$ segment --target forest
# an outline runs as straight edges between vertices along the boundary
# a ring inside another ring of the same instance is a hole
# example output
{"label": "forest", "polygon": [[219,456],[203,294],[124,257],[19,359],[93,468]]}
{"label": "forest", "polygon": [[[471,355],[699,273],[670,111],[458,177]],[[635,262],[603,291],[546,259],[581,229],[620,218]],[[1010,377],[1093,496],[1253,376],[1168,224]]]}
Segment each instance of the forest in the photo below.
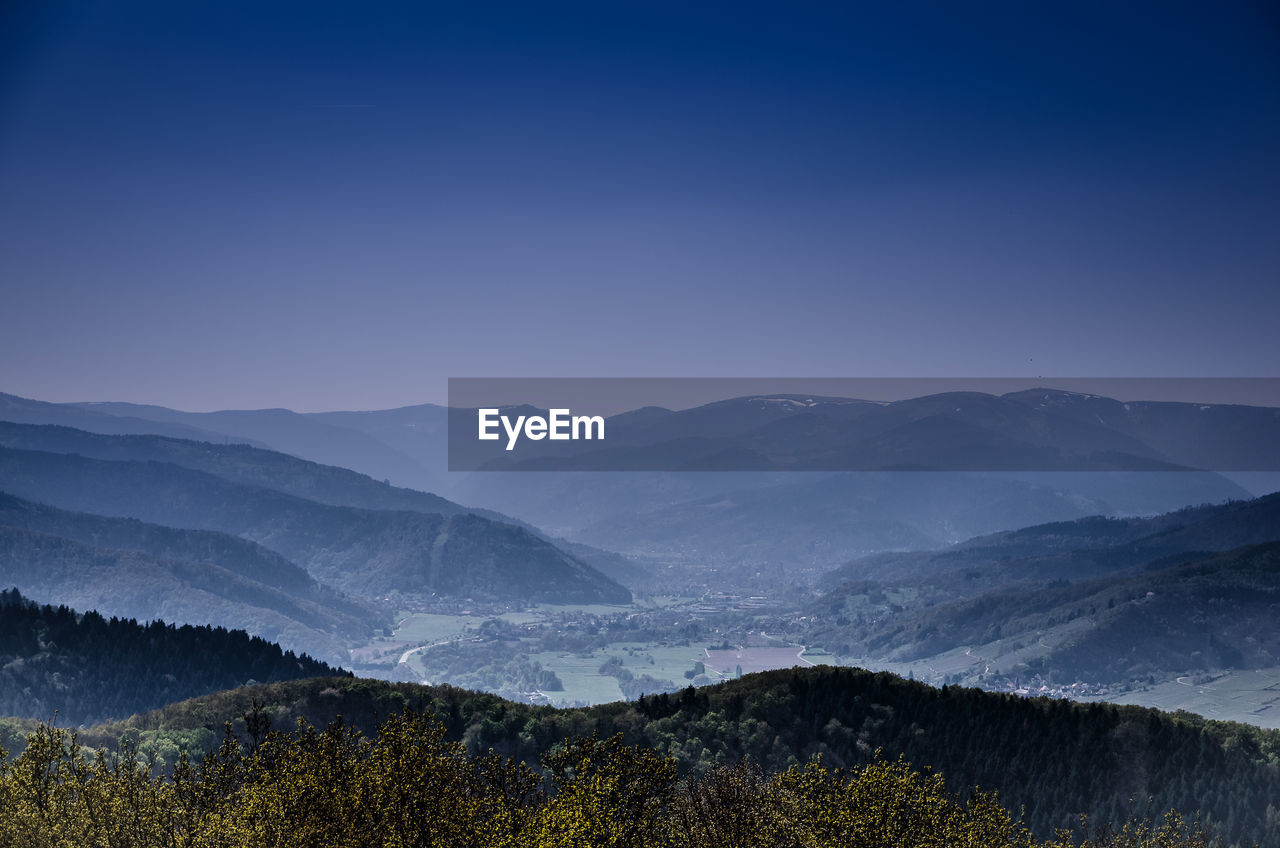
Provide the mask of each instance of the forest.
{"label": "forest", "polygon": [[[211,694],[80,732],[83,744],[115,750],[131,745],[173,768],[185,755],[192,763],[217,746],[221,729],[229,721],[242,745],[253,747],[254,733],[244,714],[268,716],[276,727],[292,727],[299,719],[321,728],[337,720],[372,737],[392,717],[406,709],[434,715],[449,737],[475,756],[491,752],[539,769],[545,755],[574,739],[621,735],[623,743],[671,761],[680,776],[697,776],[746,762],[775,775],[819,757],[826,768],[856,770],[889,758],[932,769],[952,793],[969,798],[975,787],[998,793],[1000,805],[1040,839],[1051,839],[1059,829],[1076,827],[1082,813],[1101,825],[1158,817],[1171,808],[1200,819],[1207,832],[1229,845],[1280,847],[1280,732],[1143,708],[1011,696],[954,686],[935,688],[884,673],[829,667],[752,674],[723,684],[580,709],[532,706],[473,691],[353,678],[319,678],[262,685]],[[16,755],[29,726],[0,728],[0,740]]]}
{"label": "forest", "polygon": [[219,748],[195,763],[184,757],[166,771],[128,745],[113,753],[84,751],[75,733],[40,724],[17,759],[0,763],[0,843],[15,848],[135,846],[139,848],[216,847],[369,848],[376,846],[466,846],[472,848],[539,846],[676,846],[802,848],[945,848],[1203,848],[1210,843],[1200,826],[1172,811],[1156,822],[1145,820],[1091,830],[1087,822],[1040,841],[989,794],[973,792],[964,797],[950,793],[940,776],[878,755],[871,763],[846,770],[829,767],[817,758],[772,774],[747,761],[681,778],[674,758],[623,743],[622,735],[571,738],[542,755],[541,770],[495,753],[473,754],[429,714],[404,711],[389,717],[372,738],[337,720],[321,731],[301,720],[293,733],[273,730],[266,715],[256,710],[243,716],[250,739],[243,743],[228,726]]}
{"label": "forest", "polygon": [[153,709],[178,700],[254,682],[268,682],[344,673],[305,654],[300,656],[242,631],[208,626],[174,625],[155,620],[144,624],[131,619],[107,618],[93,611],[79,614],[65,606],[38,605],[22,597],[16,590],[0,591],[0,715],[55,718],[61,723],[88,723]]}

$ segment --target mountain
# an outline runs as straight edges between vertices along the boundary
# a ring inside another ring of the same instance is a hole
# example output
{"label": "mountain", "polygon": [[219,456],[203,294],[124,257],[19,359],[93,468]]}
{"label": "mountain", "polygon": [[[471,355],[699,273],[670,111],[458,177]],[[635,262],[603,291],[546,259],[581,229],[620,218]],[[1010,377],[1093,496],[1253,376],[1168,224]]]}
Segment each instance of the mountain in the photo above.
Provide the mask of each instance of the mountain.
{"label": "mountain", "polygon": [[[706,583],[706,568],[745,577],[785,570],[787,579],[806,581],[832,565],[872,550],[934,547],[976,534],[1095,513],[1126,515],[1159,512],[1190,504],[1246,497],[1249,493],[1219,475],[1206,473],[1014,473],[959,476],[903,474],[882,476],[743,472],[451,473],[444,472],[446,409],[424,405],[384,411],[312,413],[301,417],[337,430],[361,432],[413,457],[453,498],[486,505],[502,512],[466,507],[440,497],[391,486],[354,473],[236,446],[218,445],[218,452],[176,450],[172,444],[136,442],[126,449],[119,445],[8,431],[1,444],[108,458],[159,459],[336,505],[451,513],[465,510],[499,521],[520,523],[570,553],[631,587],[653,591],[670,582],[694,590]],[[801,415],[864,416],[885,406],[837,399],[773,397],[732,400],[680,412],[651,408],[623,414],[660,436],[691,432],[696,438],[792,425]],[[166,416],[160,408],[97,404],[76,411],[104,410]],[[337,441],[327,443],[343,463],[368,471],[356,453],[337,451]],[[299,423],[291,416],[274,416],[282,425]]]}
{"label": "mountain", "polygon": [[[676,563],[685,571],[711,567],[733,574],[779,574],[808,583],[840,562],[877,551],[937,548],[951,542],[994,531],[1100,513],[1126,512],[1113,506],[1108,497],[1155,511],[1183,506],[1185,499],[1205,496],[1218,501],[1249,494],[1216,475],[1127,473],[1014,475],[949,472],[868,472],[825,475],[797,473],[778,475],[779,481],[677,501],[685,492],[680,474],[663,488],[652,475],[637,474],[636,490],[656,489],[655,505],[612,513],[568,533],[570,538],[621,551],[654,566]],[[580,484],[589,494],[599,492],[596,509],[601,509],[612,493],[608,472],[598,472]],[[551,473],[530,472],[523,474],[474,475],[509,478],[555,478]],[[549,494],[556,494],[573,481],[540,480]]]}
{"label": "mountain", "polygon": [[1096,422],[1107,429],[1131,438],[1153,449],[1157,455],[1200,468],[1247,471],[1280,471],[1280,443],[1276,439],[1280,426],[1280,408],[1237,405],[1163,402],[1122,402],[1094,395],[1045,389],[1035,389],[1003,395],[1003,399],[1052,416],[1055,420],[1067,420],[1082,424]]}
{"label": "mountain", "polygon": [[457,473],[452,493],[466,502],[482,503],[520,518],[557,535],[577,539],[586,528],[615,521],[626,522],[641,514],[730,493],[800,482],[800,476],[782,473],[726,472],[602,472],[583,474],[568,472],[483,472]]}
{"label": "mountain", "polygon": [[367,640],[384,614],[322,586],[292,562],[260,545],[223,533],[172,528],[138,521],[65,511],[0,493],[0,584],[20,587],[29,597],[122,617],[214,624],[239,630],[329,659],[346,661],[345,644]]}
{"label": "mountain", "polygon": [[0,421],[0,445],[15,448],[75,454],[102,459],[165,462],[209,473],[230,481],[272,489],[327,504],[383,510],[407,510],[444,515],[473,514],[504,523],[516,524],[621,581],[642,584],[650,577],[645,568],[615,553],[579,543],[571,543],[547,535],[537,528],[493,510],[467,507],[434,494],[396,486],[344,468],[317,463],[279,452],[239,444],[216,444],[151,435],[105,435],[63,427],[24,425]]}
{"label": "mountain", "polygon": [[[442,514],[457,514],[472,511],[437,495],[393,486],[349,469],[317,463],[283,453],[241,444],[218,444],[146,434],[128,435],[106,435],[66,427],[26,425],[0,421],[0,445],[12,448],[70,454],[115,461],[161,462],[205,472],[235,483],[271,489],[326,504],[371,509],[400,509]],[[488,517],[505,518],[494,512]]]}
{"label": "mountain", "polygon": [[[827,578],[838,585],[807,608],[797,638],[844,656],[926,675],[929,680],[980,684],[990,688],[1039,688],[1074,696],[1138,692],[1145,686],[1245,669],[1273,675],[1280,667],[1280,493],[1253,500],[1190,508],[1155,517],[1119,519],[1098,517],[1037,526],[981,537],[940,551],[882,554],[853,561]],[[1273,699],[1258,691],[1248,696],[1248,711],[1269,723]]]}
{"label": "mountain", "polygon": [[[206,725],[242,716],[257,702],[281,725],[300,715],[319,727],[338,717],[369,733],[402,707],[430,711],[473,752],[489,750],[532,762],[566,736],[623,734],[623,741],[674,756],[683,771],[748,758],[771,771],[820,754],[828,767],[853,766],[883,755],[939,770],[954,791],[996,790],[1007,810],[1025,810],[1026,821],[1040,834],[1075,826],[1083,812],[1095,823],[1120,822],[1147,808],[1155,814],[1173,807],[1200,816],[1230,842],[1276,848],[1280,837],[1268,808],[1280,794],[1280,774],[1272,765],[1280,750],[1280,733],[1139,708],[1022,698],[957,687],[932,688],[889,675],[847,668],[817,667],[750,675],[719,685],[585,709],[563,710],[526,706],[447,687],[324,679],[259,686],[211,695],[87,731],[83,740],[113,742],[125,734],[162,734],[174,750],[212,744]],[[1151,806],[1134,808],[1130,799],[1151,797]]]}
{"label": "mountain", "polygon": [[824,577],[824,584],[834,586],[841,582],[870,580],[890,584],[919,579],[936,582],[960,575],[948,585],[948,591],[972,591],[1026,579],[1083,579],[1133,568],[1166,557],[1198,552],[1218,551],[1280,539],[1280,493],[1260,498],[1187,508],[1157,516],[1118,518],[1095,516],[1067,522],[1049,523],[978,537],[937,551],[880,554],[851,561]]}
{"label": "mountain", "polygon": [[[645,523],[657,528],[659,538],[668,535],[661,512],[722,494],[779,486],[804,486],[821,477],[818,473],[799,480],[787,473],[632,472],[624,474],[491,473],[448,473],[446,438],[449,417],[467,413],[428,404],[385,411],[284,414],[276,410],[191,415],[161,408],[123,404],[49,405],[52,409],[115,413],[203,423],[256,417],[281,428],[308,427],[315,437],[334,436],[324,443],[328,461],[401,481],[405,475],[381,474],[334,434],[357,432],[412,460],[414,468],[429,471],[431,485],[469,503],[484,504],[561,537],[614,551],[625,546],[619,540],[635,537]],[[970,535],[1040,521],[1070,518],[1091,512],[1123,514],[1158,512],[1189,504],[1246,496],[1250,493],[1214,474],[1132,474],[1111,476],[1085,473],[1031,474],[1003,474],[1062,492],[1062,503],[1038,512],[989,510],[982,522],[951,521],[953,528],[930,528],[910,514],[851,516],[836,503],[822,503],[819,510],[837,523],[802,516],[785,508],[749,510],[731,521],[779,538],[859,537],[834,547],[835,562],[877,545],[876,533],[852,533],[840,526],[847,520],[883,526],[887,522],[907,525],[890,532],[887,543],[904,532],[921,535],[920,544],[935,545]],[[794,439],[799,446],[882,432],[913,421],[945,422],[947,414],[957,418],[952,395],[937,395],[897,405],[840,399],[791,396],[736,398],[676,412],[651,406],[611,418],[610,439],[631,447],[651,442],[729,439]],[[761,561],[789,562],[794,545],[778,544],[744,557],[733,551],[755,549],[735,543],[733,535],[712,534],[664,543],[694,559],[743,560],[748,572]],[[1028,400],[975,395],[959,405],[967,426],[987,426],[1047,413],[1028,408]],[[401,496],[352,497],[353,486],[338,494],[305,487],[289,489],[296,494],[341,505],[451,512],[457,504],[408,502]],[[671,563],[654,561],[643,544],[622,552],[642,556],[664,571]],[[954,506],[959,513],[987,496],[978,491],[975,499],[962,494]],[[1128,435],[1101,446],[1139,451]],[[279,487],[288,476],[271,473],[256,481]],[[296,453],[314,458],[315,453],[298,434]],[[824,493],[794,491],[802,499],[818,504]],[[1059,429],[1077,431],[1083,426],[1064,415]],[[1019,493],[1013,485],[1002,499],[1016,505]],[[468,510],[499,520],[515,520],[483,510]],[[192,460],[168,456],[167,460],[188,465]],[[1124,475],[1123,483],[1098,483]],[[733,511],[731,503],[718,510],[721,515]],[[255,434],[267,436],[265,422]],[[794,527],[785,516],[802,519]],[[930,483],[919,485],[926,498]]]}
{"label": "mountain", "polygon": [[[452,484],[447,468],[447,407],[432,404],[423,404],[386,410],[304,413],[305,417],[338,427],[363,433],[415,461],[415,472],[421,468],[422,479],[405,484],[434,491],[449,491]],[[333,463],[364,471],[357,457],[348,455]]]}
{"label": "mountain", "polygon": [[524,529],[466,513],[447,515],[401,510],[375,510],[327,505],[271,489],[234,482],[212,474],[158,461],[108,461],[77,455],[0,448],[0,480],[16,496],[78,511],[133,518],[164,525],[229,533],[254,541],[300,565],[320,581],[363,598],[384,597],[390,593],[451,595],[461,598],[561,602],[628,602],[631,594],[615,582]]}
{"label": "mountain", "polygon": [[660,591],[664,586],[655,572],[631,558],[617,553],[588,545],[569,541],[564,539],[551,539],[552,543],[557,547],[580,560],[628,589],[644,588],[650,591]]}
{"label": "mountain", "polygon": [[611,519],[583,529],[575,536],[587,542],[673,559],[690,554],[706,566],[736,571],[768,569],[776,577],[809,581],[843,559],[876,551],[933,548],[958,534],[991,529],[1004,523],[1017,525],[1037,517],[1087,514],[1089,506],[1065,499],[1057,492],[1017,481],[990,480],[955,474],[900,475],[884,474],[832,475],[815,480],[808,475],[792,475],[794,482],[725,493]]}
{"label": "mountain", "polygon": [[230,435],[174,421],[156,421],[141,417],[113,414],[72,404],[57,404],[33,400],[0,392],[0,421],[28,424],[65,426],[105,434],[151,433],[183,439],[191,439],[212,442],[226,442]]}
{"label": "mountain", "polygon": [[437,488],[442,481],[436,470],[443,470],[443,438],[439,443],[441,460],[428,459],[425,464],[418,454],[399,450],[391,433],[372,434],[357,426],[345,426],[347,421],[356,422],[367,413],[296,413],[285,409],[229,410],[207,413],[190,413],[160,406],[113,402],[79,403],[48,403],[0,393],[0,420],[29,424],[61,425],[101,434],[152,434],[219,444],[239,443],[284,452],[316,462],[353,469],[378,479],[426,490]]}
{"label": "mountain", "polygon": [[[1218,404],[1128,403],[1047,388],[998,396],[976,392],[950,392],[891,402],[786,395],[736,398],[677,412],[645,409],[610,417],[606,422],[607,441],[528,442],[512,453],[502,441],[481,443],[469,439],[454,440],[453,458],[471,468],[494,470],[606,470],[879,471],[902,470],[973,471],[1153,471],[1198,469],[1244,471],[1280,470],[1280,408]],[[470,434],[474,420],[473,410],[451,410],[456,429]]]}
{"label": "mountain", "polygon": [[[319,463],[356,469],[377,479],[393,480],[402,485],[424,486],[427,472],[411,457],[362,432],[328,422],[321,418],[297,413],[284,409],[234,410],[200,413],[185,412],[158,406],[106,402],[74,405],[90,412],[152,422],[161,425],[177,424],[219,434],[240,441],[247,441]],[[161,433],[154,426],[149,429],[127,431],[138,433]],[[81,429],[107,433],[90,426]],[[63,423],[54,421],[40,421],[31,423]],[[225,439],[204,439],[204,441],[221,441]]]}
{"label": "mountain", "polygon": [[52,720],[56,712],[60,723],[80,724],[119,718],[181,700],[250,683],[265,683],[341,673],[338,669],[304,655],[298,656],[242,631],[211,627],[174,626],[158,620],[143,625],[131,619],[107,618],[95,611],[78,614],[64,606],[36,605],[15,591],[0,591],[0,715]]}
{"label": "mountain", "polygon": [[[614,524],[622,531],[642,515],[725,499],[764,500],[748,493],[770,490],[779,500],[779,510],[758,509],[750,521],[778,525],[786,534],[786,503],[795,500],[819,504],[837,516],[858,501],[877,510],[879,488],[893,493],[882,510],[941,544],[975,535],[1090,514],[1151,515],[1192,505],[1253,497],[1253,493],[1219,474],[1206,472],[1165,473],[1161,472],[851,472],[829,473],[779,472],[601,472],[582,474],[567,472],[477,472],[460,474],[452,493],[465,502],[483,503],[559,535],[580,539],[589,527],[592,538],[606,539]],[[1034,489],[1054,497],[1033,497],[1034,510],[1018,506],[1023,496]],[[931,503],[930,511],[922,516],[909,506],[918,499]],[[838,526],[813,522],[814,533],[838,532]],[[822,504],[825,497],[848,498],[848,502]],[[939,492],[950,493],[952,501],[939,497]]]}
{"label": "mountain", "polygon": [[[1086,681],[1092,689],[1121,687],[1232,670],[1273,669],[1280,666],[1280,633],[1276,613],[1280,606],[1280,541],[1241,548],[1221,554],[1178,557],[1173,565],[1156,565],[1107,577],[1071,582],[1060,580],[1032,588],[1005,588],[929,605],[909,606],[888,617],[871,612],[869,599],[885,591],[870,585],[844,588],[813,605],[821,613],[808,637],[845,656],[876,656],[892,662],[914,663],[964,648],[973,663],[952,670],[950,680],[1039,680],[1053,687]],[[853,606],[879,619],[856,627],[839,624]],[[1262,703],[1258,713],[1271,709]]]}
{"label": "mountain", "polygon": [[1194,674],[1227,669],[1254,669],[1280,666],[1280,541],[1188,561],[1168,568],[1149,570],[1134,578],[1097,581],[1079,588],[1078,596],[1049,614],[1060,622],[1069,622],[1077,609],[1096,610],[1094,627],[1030,666],[1032,672],[1051,669],[1064,678],[1103,681],[1124,681],[1147,675]]}

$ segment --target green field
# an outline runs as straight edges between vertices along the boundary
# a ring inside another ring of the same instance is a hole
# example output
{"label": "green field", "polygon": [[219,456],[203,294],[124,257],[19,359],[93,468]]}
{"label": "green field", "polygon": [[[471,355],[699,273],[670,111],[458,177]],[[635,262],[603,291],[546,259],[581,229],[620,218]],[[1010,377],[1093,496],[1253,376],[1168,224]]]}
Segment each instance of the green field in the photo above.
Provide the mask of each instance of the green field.
{"label": "green field", "polygon": [[645,674],[658,679],[669,680],[679,686],[687,685],[688,679],[684,676],[704,654],[704,644],[682,646],[635,642],[620,642],[587,654],[572,654],[545,652],[530,655],[530,659],[555,672],[564,684],[564,691],[545,693],[557,704],[577,702],[600,703],[622,699],[622,694],[614,677],[599,674],[599,667],[613,656],[621,659],[623,667],[637,677]]}
{"label": "green field", "polygon": [[635,610],[636,606],[628,605],[591,604],[568,604],[564,605],[540,604],[534,608],[539,612],[543,613],[545,617],[552,617],[558,614],[571,613],[578,613],[603,616],[610,616]]}
{"label": "green field", "polygon": [[[645,675],[683,687],[690,680],[684,675],[706,656],[707,644],[674,645],[667,643],[620,642],[583,654],[550,651],[528,654],[529,659],[554,672],[564,685],[564,691],[545,693],[555,705],[619,701],[624,697],[615,677],[599,674],[600,666],[614,656],[637,678]],[[1251,671],[1237,671],[1209,677],[1181,678],[1104,698],[1111,702],[1153,707],[1168,711],[1186,710],[1213,719],[1245,722],[1267,728],[1280,729],[1280,667]],[[1047,646],[1000,641],[968,650],[962,648],[912,662],[884,662],[865,658],[835,657],[818,649],[804,657],[815,664],[851,664],[874,670],[888,671],[938,685],[950,675],[971,676],[998,663],[1009,665],[1041,651]],[[419,613],[405,614],[393,637],[409,649],[416,643],[427,645],[460,637],[494,617],[516,625],[544,622],[566,607],[546,606],[533,611],[509,613],[493,616],[468,616]],[[617,612],[618,606],[584,605],[572,607],[574,611],[593,613]],[[420,654],[410,655],[408,665],[418,675],[426,674]]]}
{"label": "green field", "polygon": [[554,705],[583,701],[592,704],[622,700],[623,696],[614,677],[599,675],[598,669],[605,658],[594,653],[589,656],[545,652],[531,655],[531,659],[554,671],[564,684],[564,691],[546,693]]}
{"label": "green field", "polygon": [[1183,682],[1167,681],[1147,688],[1113,696],[1106,699],[1119,704],[1134,704],[1158,708],[1167,711],[1186,710],[1211,719],[1245,722],[1266,728],[1280,729],[1280,667],[1249,671],[1231,671],[1199,683],[1200,678],[1178,678]]}
{"label": "green field", "polygon": [[433,642],[461,635],[465,629],[478,627],[485,619],[481,617],[419,613],[414,613],[402,618],[393,634],[392,639],[408,642]]}
{"label": "green field", "polygon": [[539,612],[511,612],[494,615],[457,615],[407,612],[401,614],[398,626],[391,638],[406,642],[433,642],[460,636],[467,630],[479,628],[485,621],[496,619],[515,625],[543,622],[547,617]]}
{"label": "green field", "polygon": [[[654,642],[619,642],[584,653],[545,651],[528,654],[527,658],[554,672],[564,685],[564,691],[545,693],[556,705],[579,703],[595,704],[620,700],[623,695],[616,678],[598,673],[600,667],[615,656],[636,679],[646,675],[660,681],[669,681],[675,688],[688,685],[696,664],[706,659],[707,642],[684,645]],[[567,612],[610,616],[628,608],[608,605],[540,605],[533,610],[495,615],[456,615],[404,612],[391,639],[400,655],[408,654],[406,664],[413,673],[422,678],[429,677],[419,646],[430,646],[465,636],[478,630],[484,622],[496,618],[515,625],[534,624],[553,625],[555,615]],[[779,667],[792,664],[798,648],[781,649],[749,649],[757,652],[784,651],[788,662],[765,663],[764,667]],[[837,659],[819,650],[807,660],[815,663],[832,663]],[[716,676],[709,668],[706,673]]]}

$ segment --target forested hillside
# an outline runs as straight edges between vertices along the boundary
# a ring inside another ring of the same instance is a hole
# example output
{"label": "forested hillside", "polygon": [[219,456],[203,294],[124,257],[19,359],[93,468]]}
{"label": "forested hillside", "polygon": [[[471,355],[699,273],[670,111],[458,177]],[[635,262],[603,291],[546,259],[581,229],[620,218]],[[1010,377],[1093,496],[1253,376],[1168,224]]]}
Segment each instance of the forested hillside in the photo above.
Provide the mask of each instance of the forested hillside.
{"label": "forested hillside", "polygon": [[[1043,587],[1010,589],[902,612],[858,628],[847,627],[850,600],[885,593],[869,585],[831,599],[830,615],[809,627],[810,637],[845,655],[879,655],[907,661],[933,656],[961,645],[986,655],[979,646],[1000,643],[1012,660],[1001,671],[1007,675],[1039,675],[1050,681],[1087,680],[1099,685],[1120,684],[1143,678],[1204,673],[1219,669],[1253,669],[1280,666],[1280,542],[1248,546],[1221,554],[1201,555],[1110,577],[1070,583],[1064,580]],[[862,615],[875,615],[870,604],[862,606]]]}
{"label": "forested hillside", "polygon": [[471,510],[437,495],[389,485],[344,467],[319,464],[288,454],[244,444],[230,444],[211,439],[200,441],[147,434],[102,434],[62,426],[22,424],[0,421],[0,445],[12,448],[69,454],[114,461],[162,462],[209,473],[232,482],[272,489],[327,504],[375,509],[405,509],[442,514],[469,512],[502,518],[496,514],[483,510]]}
{"label": "forested hillside", "polygon": [[14,591],[0,591],[0,715],[43,719],[73,725],[123,717],[191,697],[238,686],[341,673],[339,669],[237,630],[214,627],[176,626],[159,621],[141,624],[131,619],[107,618],[93,611],[78,614],[64,606],[36,605]]}
{"label": "forested hillside", "polygon": [[773,772],[820,755],[828,766],[849,767],[873,761],[878,750],[891,759],[904,755],[913,765],[937,768],[956,792],[975,786],[997,791],[1009,811],[1025,810],[1025,820],[1041,836],[1076,823],[1081,812],[1098,822],[1125,820],[1134,814],[1171,808],[1201,814],[1205,823],[1241,845],[1256,841],[1266,848],[1279,845],[1280,733],[1243,725],[1223,724],[1141,708],[1015,697],[956,687],[933,688],[892,676],[845,668],[814,668],[752,675],[722,685],[577,710],[530,707],[463,690],[363,680],[308,680],[218,693],[89,731],[86,742],[111,742],[125,735],[149,741],[173,759],[180,750],[200,751],[215,743],[210,728],[250,710],[256,700],[279,725],[290,726],[300,716],[321,727],[338,716],[369,733],[402,707],[434,711],[453,737],[478,753],[489,749],[533,764],[557,743],[574,736],[623,734],[624,742],[674,757],[680,771],[693,772],[746,758]]}
{"label": "forested hillside", "polygon": [[823,578],[828,587],[844,581],[874,580],[888,585],[919,581],[941,588],[947,594],[976,594],[988,588],[1023,580],[1083,579],[1117,573],[1167,557],[1232,549],[1240,546],[1280,540],[1280,493],[1254,499],[1186,508],[1150,517],[1111,518],[1097,515],[1071,521],[1042,524],[978,537],[936,551],[885,553],[853,560]]}
{"label": "forested hillside", "polygon": [[1171,811],[1161,821],[1141,820],[1039,840],[989,794],[977,791],[967,798],[947,791],[941,776],[884,758],[849,770],[833,770],[817,760],[770,775],[745,762],[679,778],[674,759],[647,748],[625,745],[622,736],[572,738],[540,758],[541,771],[494,753],[476,754],[446,736],[445,728],[430,715],[406,711],[390,717],[371,738],[339,721],[321,731],[303,722],[293,734],[277,731],[256,711],[245,716],[252,733],[246,744],[227,734],[216,752],[194,766],[186,760],[163,772],[153,758],[139,762],[129,741],[118,754],[87,756],[76,735],[42,724],[14,763],[0,762],[0,841],[11,848],[44,848],[53,845],[171,848],[175,846],[350,848],[439,845],[472,848],[529,848],[603,846],[614,848],[1015,848],[1206,848],[1202,827]]}
{"label": "forested hillside", "polygon": [[[0,445],[11,448],[68,454],[115,461],[161,462],[204,472],[234,483],[270,489],[325,504],[379,510],[404,510],[443,515],[470,514],[525,528],[622,583],[640,583],[650,576],[634,563],[614,553],[547,536],[537,528],[494,510],[465,506],[429,492],[396,486],[349,469],[364,466],[359,461],[346,467],[299,458],[313,453],[299,450],[296,456],[252,444],[231,443],[215,434],[205,434],[202,440],[167,436],[166,422],[156,421],[156,431],[130,430],[119,433],[88,426],[84,429],[0,420]],[[289,424],[325,416],[302,416],[280,410],[227,414],[252,419],[260,414],[289,429]],[[113,420],[123,420],[99,411],[120,406],[115,404],[92,404],[89,410],[73,405],[36,404],[38,408],[52,407]],[[0,395],[0,418],[5,418],[3,400],[12,397]],[[326,426],[323,431],[356,433]],[[413,477],[413,468],[400,468]],[[373,463],[383,467],[385,457]]]}
{"label": "forested hillside", "polygon": [[324,504],[273,489],[234,482],[210,473],[157,461],[108,461],[78,455],[0,448],[0,477],[7,491],[18,496],[71,510],[138,519],[168,526],[218,531],[253,540],[307,569],[318,580],[361,597],[381,597],[392,592],[557,602],[629,602],[629,590],[524,528],[465,513],[446,515],[405,510],[367,509]]}
{"label": "forested hillside", "polygon": [[[1109,518],[1100,516],[1034,526],[972,539],[937,551],[885,553],[852,561],[826,578],[835,587],[790,621],[790,639],[809,646],[820,646],[854,664],[882,664],[936,683],[962,683],[1009,690],[1048,687],[1048,691],[1111,697],[1191,675],[1212,675],[1239,669],[1273,669],[1280,665],[1279,568],[1280,493],[1254,499],[1188,508],[1152,517]],[[1244,720],[1272,707],[1263,682],[1248,706],[1229,714]]]}
{"label": "forested hillside", "polygon": [[16,586],[35,599],[122,617],[223,625],[323,657],[346,658],[346,644],[366,640],[390,618],[369,604],[347,597],[314,580],[307,572],[279,554],[247,540],[219,532],[173,528],[135,520],[72,512],[0,494],[0,585]]}

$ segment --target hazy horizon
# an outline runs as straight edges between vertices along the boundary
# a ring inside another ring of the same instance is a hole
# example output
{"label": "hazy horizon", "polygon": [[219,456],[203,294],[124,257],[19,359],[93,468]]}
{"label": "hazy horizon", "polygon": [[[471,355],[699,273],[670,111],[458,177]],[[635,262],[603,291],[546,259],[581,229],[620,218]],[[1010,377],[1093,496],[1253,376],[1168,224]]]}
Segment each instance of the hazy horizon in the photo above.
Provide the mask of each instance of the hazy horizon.
{"label": "hazy horizon", "polygon": [[[375,412],[422,406],[469,408],[494,405],[509,406],[528,404],[538,407],[585,405],[598,414],[613,415],[655,405],[678,411],[718,402],[756,396],[807,395],[833,400],[892,402],[957,391],[977,392],[994,396],[1043,388],[1072,393],[1091,394],[1127,402],[1171,402],[1280,407],[1280,378],[1060,378],[1044,377],[1026,378],[832,377],[816,378],[690,377],[668,378],[536,378],[450,378],[450,385],[467,387],[444,397],[396,407],[360,409],[292,409],[282,406],[193,409],[115,399],[55,401],[32,396],[24,399],[48,403],[61,403],[86,407],[122,405],[158,408],[193,414],[220,412],[260,412],[278,409],[301,414],[321,414],[331,412]],[[512,393],[509,401],[498,400],[505,392]]]}

